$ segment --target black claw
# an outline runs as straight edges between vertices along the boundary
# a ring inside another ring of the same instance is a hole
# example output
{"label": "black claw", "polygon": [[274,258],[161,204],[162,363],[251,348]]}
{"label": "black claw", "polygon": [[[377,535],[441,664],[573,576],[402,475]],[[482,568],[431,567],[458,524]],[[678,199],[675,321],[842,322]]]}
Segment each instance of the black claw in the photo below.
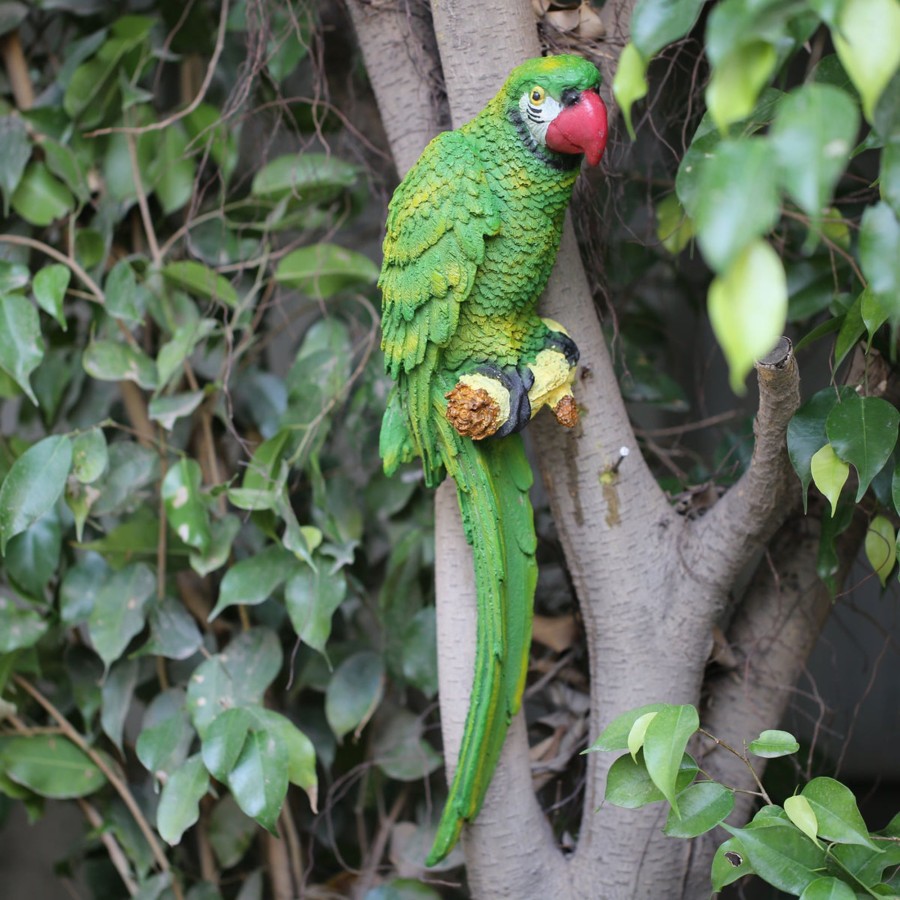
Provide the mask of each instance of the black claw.
{"label": "black claw", "polygon": [[503,368],[486,363],[479,366],[475,371],[480,374],[496,379],[508,390],[510,398],[510,416],[492,437],[501,437],[520,431],[527,425],[531,418],[531,404],[527,393],[534,381],[534,376],[528,368],[523,366],[524,371],[520,371],[513,368]]}
{"label": "black claw", "polygon": [[564,354],[570,367],[574,367],[577,364],[580,357],[580,353],[576,344],[569,336],[561,332],[549,331],[546,343],[547,348],[552,349],[556,349]]}

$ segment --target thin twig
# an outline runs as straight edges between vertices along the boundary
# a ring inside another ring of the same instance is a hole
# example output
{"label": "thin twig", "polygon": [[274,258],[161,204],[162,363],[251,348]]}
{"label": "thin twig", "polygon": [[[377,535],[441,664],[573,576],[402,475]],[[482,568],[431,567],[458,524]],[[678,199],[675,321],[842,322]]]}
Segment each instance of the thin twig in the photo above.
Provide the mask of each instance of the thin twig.
{"label": "thin twig", "polygon": [[765,789],[755,770],[745,755],[740,753],[728,744],[702,728],[698,728],[698,732],[713,741],[716,745],[720,746],[731,753],[743,762],[750,772],[760,791],[760,796],[762,796],[768,805],[772,805],[772,801]]}
{"label": "thin twig", "polygon": [[138,892],[138,886],[134,878],[127,858],[113,833],[105,829],[103,820],[95,807],[83,798],[77,798],[77,802],[89,823],[96,831],[107,852],[111,862],[122,880],[130,896],[135,896]]}
{"label": "thin twig", "polygon": [[101,305],[105,304],[105,297],[103,292],[96,283],[74,259],[62,253],[51,246],[38,240],[20,235],[8,234],[0,234],[0,243],[5,243],[28,247],[35,249],[65,265],[74,273],[91,292],[91,299]]}

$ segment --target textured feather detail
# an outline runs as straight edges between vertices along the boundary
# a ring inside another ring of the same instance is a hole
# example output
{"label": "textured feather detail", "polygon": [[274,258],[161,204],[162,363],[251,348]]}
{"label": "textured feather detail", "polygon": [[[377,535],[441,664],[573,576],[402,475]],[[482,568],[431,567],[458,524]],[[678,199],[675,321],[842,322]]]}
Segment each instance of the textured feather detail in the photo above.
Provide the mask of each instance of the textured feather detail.
{"label": "textured feather detail", "polygon": [[528,493],[533,476],[519,435],[476,444],[458,436],[446,422],[440,426],[442,440],[457,452],[448,455],[448,471],[455,480],[466,537],[473,549],[479,615],[473,688],[455,773],[427,865],[432,865],[444,858],[457,841],[464,822],[473,820],[480,810],[504,743],[510,719],[519,709],[527,671],[531,638],[533,599],[537,576],[533,514]]}

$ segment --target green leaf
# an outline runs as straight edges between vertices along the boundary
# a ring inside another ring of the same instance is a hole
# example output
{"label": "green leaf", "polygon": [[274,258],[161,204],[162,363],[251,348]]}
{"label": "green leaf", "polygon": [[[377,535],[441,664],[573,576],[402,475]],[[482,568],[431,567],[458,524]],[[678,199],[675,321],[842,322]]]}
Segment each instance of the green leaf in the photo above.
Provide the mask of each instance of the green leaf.
{"label": "green leaf", "polygon": [[78,481],[84,484],[91,484],[104,474],[109,464],[109,454],[105,437],[101,427],[95,427],[75,436],[72,440],[72,473]]}
{"label": "green leaf", "polygon": [[818,834],[826,840],[842,844],[855,844],[875,850],[880,849],[878,845],[870,839],[869,831],[858,809],[855,797],[850,789],[834,779],[827,777],[818,777],[809,782],[801,792],[801,796],[807,800],[815,814],[818,821]]}
{"label": "green leaf", "polygon": [[744,850],[737,838],[731,837],[718,847],[713,859],[711,871],[711,879],[713,890],[718,893],[725,886],[732,883],[740,878],[754,873]]}
{"label": "green leaf", "polygon": [[821,877],[812,882],[805,888],[800,896],[799,900],[856,900],[857,894],[848,884],[834,877]]}
{"label": "green leaf", "polygon": [[40,322],[38,314],[31,303],[21,294],[0,294],[0,368],[8,374],[22,389],[34,404],[39,405],[31,387],[29,376],[38,367],[44,356],[44,343],[41,336]]}
{"label": "green leaf", "polygon": [[250,729],[254,724],[254,719],[249,710],[243,706],[223,711],[210,723],[203,736],[202,745],[202,756],[204,764],[211,774],[220,781],[227,783],[228,776],[238,760]]}
{"label": "green leaf", "polygon": [[631,38],[643,57],[648,60],[669,44],[685,36],[694,27],[705,0],[640,0],[635,5],[631,21]]}
{"label": "green leaf", "polygon": [[191,141],[191,149],[208,148],[210,155],[220,168],[226,180],[230,177],[238,161],[237,133],[224,122],[221,110],[207,103],[200,103],[193,111],[182,120]]}
{"label": "green leaf", "polygon": [[835,343],[834,354],[834,370],[840,365],[848,354],[862,337],[865,331],[865,324],[861,315],[862,293],[850,306],[845,314]]}
{"label": "green leaf", "polygon": [[225,609],[232,605],[239,604],[249,606],[258,605],[270,597],[274,591],[304,565],[291,553],[278,546],[271,545],[252,557],[242,560],[229,569],[222,581],[218,600],[209,617],[210,622],[214,619]]}
{"label": "green leaf", "polygon": [[[813,455],[827,443],[825,424],[828,415],[838,401],[839,392],[830,387],[819,391],[798,409],[790,421],[787,431],[787,443],[789,458],[801,482],[804,504],[804,512],[806,512],[808,487],[812,479],[811,462]],[[845,392],[853,389],[844,387]]]}
{"label": "green leaf", "polygon": [[26,165],[31,155],[31,145],[25,125],[20,116],[16,115],[0,116],[0,188],[3,194],[3,216],[8,217],[10,200],[20,181]]}
{"label": "green leaf", "polygon": [[[772,164],[772,152],[767,141],[761,138],[745,138],[737,140],[724,140],[717,145],[711,157],[704,162],[699,177],[699,195],[692,217],[699,244],[707,261],[714,270],[721,273],[729,268],[752,241],[769,231],[777,220],[780,208],[776,182],[776,171]],[[768,246],[759,241],[758,246]]]}
{"label": "green leaf", "polygon": [[878,100],[900,63],[900,43],[895,39],[900,30],[900,8],[895,0],[844,0],[838,19],[838,27],[832,30],[832,39],[840,61],[862,98],[863,110],[867,120],[872,123]]}
{"label": "green leaf", "polygon": [[646,71],[647,65],[644,58],[633,43],[628,42],[620,55],[613,85],[613,94],[624,118],[627,130],[632,140],[636,139],[632,120],[632,108],[633,104],[647,95],[649,88],[646,78]]}
{"label": "green leaf", "polygon": [[285,449],[292,435],[291,428],[282,428],[256,448],[251,459],[246,468],[242,482],[242,488],[246,490],[271,491],[276,489]]}
{"label": "green leaf", "polygon": [[794,736],[788,732],[779,730],[763,730],[757,738],[748,745],[748,751],[754,755],[763,758],[777,758],[798,752],[800,746]]}
{"label": "green leaf", "polygon": [[190,554],[189,559],[192,569],[202,577],[222,567],[228,561],[233,543],[241,527],[240,520],[234,515],[226,515],[222,520],[214,520],[211,524],[211,533],[210,542],[206,552],[202,554],[194,552]]}
{"label": "green leaf", "polygon": [[255,823],[241,811],[232,796],[228,794],[219,801],[213,808],[209,818],[208,827],[209,840],[217,860],[222,868],[229,868],[238,864],[253,842],[257,832]]}
{"label": "green leaf", "polygon": [[24,531],[52,508],[63,492],[72,462],[72,448],[70,438],[64,435],[54,435],[41,440],[23,453],[15,462],[0,487],[0,553],[5,554],[8,541],[14,536]]}
{"label": "green leaf", "polygon": [[808,83],[791,92],[779,104],[769,143],[775,154],[780,181],[794,200],[814,221],[818,221],[829,202],[838,179],[849,161],[850,152],[856,140],[859,124],[857,106],[847,93],[831,85]]}
{"label": "green leaf", "polygon": [[192,656],[203,645],[203,637],[195,620],[180,601],[166,596],[154,606],[150,613],[148,620],[151,636],[147,643],[139,650],[139,655],[153,655],[175,660],[184,660]]}
{"label": "green leaf", "polygon": [[182,366],[184,362],[191,354],[197,344],[211,334],[217,327],[217,323],[211,319],[200,319],[180,326],[176,329],[171,340],[161,347],[157,356],[157,363],[159,382],[159,389],[165,388],[171,379]]}
{"label": "green leaf", "polygon": [[[151,720],[149,713],[145,715],[144,726],[137,740],[135,749],[139,760],[154,777],[159,777],[160,773],[168,775],[182,764],[193,734],[184,708],[177,707],[160,721]],[[169,697],[176,698],[183,704],[184,700],[184,692],[179,689],[171,689],[156,696],[153,702],[154,706],[161,708],[166,705]]]}
{"label": "green leaf", "polygon": [[13,781],[44,797],[55,799],[67,799],[87,796],[99,790],[106,782],[106,778],[97,766],[86,754],[67,739],[58,735],[39,735],[4,737],[0,743],[0,770]]}
{"label": "green leaf", "polygon": [[896,561],[897,547],[897,538],[891,521],[882,514],[874,518],[869,525],[865,539],[865,549],[866,557],[879,579],[882,587],[884,587]]}
{"label": "green leaf", "polygon": [[31,279],[31,274],[28,266],[18,263],[10,262],[4,259],[0,259],[0,294],[7,294],[19,291],[21,289],[26,287]]}
{"label": "green leaf", "polygon": [[799,895],[810,883],[819,878],[825,867],[825,852],[792,825],[777,819],[761,821],[757,818],[750,826],[742,829],[723,824],[724,828],[737,838],[754,871],[764,880],[775,887],[795,896]]}
{"label": "green leaf", "polygon": [[16,213],[30,224],[41,227],[45,227],[72,211],[75,205],[75,200],[68,188],[52,174],[43,162],[32,162],[27,167],[11,199],[12,206]]}
{"label": "green leaf", "polygon": [[127,260],[121,260],[109,271],[104,288],[105,306],[108,313],[114,317],[133,324],[140,324],[143,320],[143,314],[138,304],[137,284],[133,269]]}
{"label": "green leaf", "polygon": [[818,824],[815,813],[807,799],[799,794],[784,799],[784,810],[789,820],[801,831],[815,843],[818,831]]}
{"label": "green leaf", "polygon": [[678,794],[678,810],[681,815],[677,816],[674,808],[670,810],[664,830],[668,837],[692,838],[711,830],[730,814],[734,805],[734,791],[716,782],[708,781],[690,785]]}
{"label": "green leaf", "polygon": [[656,716],[657,712],[648,712],[636,719],[629,733],[627,741],[628,749],[635,761],[638,752],[643,746],[647,728]]}
{"label": "green leaf", "polygon": [[162,838],[172,846],[179,844],[185,831],[198,821],[200,812],[198,804],[209,788],[209,778],[199,754],[195,754],[186,760],[184,764],[171,774],[163,787],[157,812],[157,827]]}
{"label": "green leaf", "polygon": [[753,111],[762,88],[768,83],[777,63],[776,49],[767,42],[756,40],[736,46],[724,59],[715,63],[710,81],[706,90],[707,108],[720,131],[725,132],[730,124],[743,120]]}
{"label": "green leaf", "polygon": [[699,717],[696,709],[692,705],[668,706],[658,712],[648,726],[645,735],[643,749],[645,766],[650,777],[672,806],[677,816],[679,811],[676,796],[677,792],[676,785],[688,740],[699,729]]}
{"label": "green leaf", "polygon": [[423,737],[423,719],[407,709],[390,709],[386,714],[380,711],[374,725],[371,756],[378,768],[390,778],[406,782],[418,781],[440,768],[442,758]]}
{"label": "green leaf", "polygon": [[36,301],[41,308],[56,319],[64,331],[68,329],[64,311],[64,299],[71,277],[71,273],[68,267],[60,264],[53,264],[44,267],[36,273],[33,280],[32,289]]}
{"label": "green leaf", "polygon": [[327,299],[340,291],[353,288],[359,289],[378,280],[379,269],[367,256],[330,243],[320,243],[293,251],[281,259],[275,271],[275,281],[297,289],[315,299]]}
{"label": "green leaf", "polygon": [[277,835],[276,823],[288,788],[288,750],[267,730],[250,730],[237,761],[229,776],[228,784],[240,808],[271,833]]}
{"label": "green leaf", "polygon": [[144,627],[146,608],[156,591],[156,577],[152,569],[142,563],[131,563],[109,577],[97,594],[88,622],[88,631],[95,650],[107,668],[120,657],[130,641]]}
{"label": "green leaf", "polygon": [[148,414],[151,420],[158,421],[166,430],[171,431],[179,419],[189,417],[199,406],[206,395],[203,390],[180,393],[167,396],[152,398],[148,406]]}
{"label": "green leaf", "polygon": [[333,155],[318,154],[305,152],[294,155],[286,155],[277,158],[260,169],[253,178],[251,192],[253,196],[274,200],[289,200],[303,204],[323,203],[333,199],[354,185],[357,179],[357,168]]}
{"label": "green leaf", "polygon": [[125,722],[133,697],[138,675],[138,664],[136,660],[120,660],[111,667],[103,683],[101,690],[101,726],[114,745],[122,752],[122,738]]}
{"label": "green leaf", "polygon": [[614,718],[604,729],[593,744],[583,752],[628,750],[628,738],[637,719],[650,712],[656,712],[665,708],[667,704],[661,703],[653,703],[626,712]]}
{"label": "green leaf", "polygon": [[888,401],[875,397],[861,397],[854,392],[847,394],[830,412],[826,421],[826,431],[829,441],[838,457],[856,467],[859,477],[859,485],[855,502],[861,500],[871,482],[889,459],[896,443],[900,424],[900,413]]}
{"label": "green leaf", "polygon": [[861,222],[859,237],[859,256],[863,271],[868,280],[868,289],[879,296],[894,320],[900,318],[900,242],[900,220],[888,204],[881,202],[864,210]]}
{"label": "green leaf", "polygon": [[49,624],[37,610],[18,608],[8,597],[0,596],[0,654],[9,654],[16,650],[34,646],[47,631]]}
{"label": "green leaf", "polygon": [[170,263],[163,267],[162,274],[171,283],[198,297],[217,300],[230,307],[235,307],[239,299],[234,288],[227,279],[201,263],[189,260]]}
{"label": "green leaf", "polygon": [[810,464],[810,469],[813,481],[818,489],[829,501],[831,505],[831,516],[835,515],[841,491],[849,476],[849,465],[839,458],[830,444],[826,444],[811,457]]}
{"label": "green leaf", "polygon": [[656,232],[659,239],[666,250],[674,256],[679,254],[690,242],[695,233],[693,222],[687,215],[679,200],[677,195],[673,193],[666,197],[656,205],[657,227]]}
{"label": "green leaf", "polygon": [[772,349],[783,332],[787,309],[787,289],[784,269],[776,253],[764,240],[756,240],[740,253],[724,274],[714,279],[709,289],[708,300],[711,324],[729,365],[731,389],[737,393],[743,393],[745,377],[753,367],[754,362]]}
{"label": "green leaf", "polygon": [[[641,751],[636,762],[629,754],[620,757],[610,766],[605,791],[605,800],[616,806],[631,809],[639,808],[647,804],[664,800],[664,795],[651,779],[644,763],[643,753]],[[696,763],[688,754],[684,754],[680,762],[678,776],[676,782],[676,791],[681,792],[690,785],[699,770]]]}
{"label": "green leaf", "polygon": [[342,570],[332,574],[328,571],[324,560],[319,559],[315,568],[307,566],[301,568],[292,575],[285,585],[285,604],[295,631],[302,641],[323,654],[331,631],[332,616],[346,596],[347,590],[346,578]]}
{"label": "green leaf", "polygon": [[327,720],[338,740],[351,731],[361,729],[375,710],[383,695],[385,674],[383,661],[379,655],[370,651],[363,651],[346,658],[334,673],[326,691],[325,710]]}
{"label": "green leaf", "polygon": [[21,533],[11,538],[7,546],[5,565],[9,580],[16,586],[22,589],[32,598],[40,601],[44,599],[44,591],[50,581],[58,573],[62,544],[62,531],[59,517],[54,508]]}
{"label": "green leaf", "polygon": [[221,711],[235,707],[261,703],[264,693],[280,671],[282,660],[281,647],[275,634],[268,629],[257,627],[240,633],[224,650],[201,663],[191,676],[187,694],[187,704],[194,726],[202,738],[209,725]]}
{"label": "green leaf", "polygon": [[127,380],[135,382],[144,389],[153,390],[157,385],[157,371],[153,360],[136,347],[132,345],[109,340],[92,340],[84,352],[82,361],[85,371],[92,377],[102,381],[116,381]]}
{"label": "green leaf", "polygon": [[164,502],[168,522],[182,541],[202,553],[208,549],[211,537],[207,504],[201,488],[202,474],[199,462],[188,457],[183,457],[168,470],[161,487],[161,496]]}

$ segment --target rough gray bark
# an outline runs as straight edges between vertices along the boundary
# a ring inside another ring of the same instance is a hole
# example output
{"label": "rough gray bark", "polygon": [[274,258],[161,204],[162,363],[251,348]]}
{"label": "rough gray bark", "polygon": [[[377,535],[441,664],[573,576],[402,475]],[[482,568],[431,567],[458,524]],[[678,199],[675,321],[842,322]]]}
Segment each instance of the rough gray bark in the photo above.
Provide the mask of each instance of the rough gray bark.
{"label": "rough gray bark", "polygon": [[[774,727],[786,696],[771,697],[771,679],[793,683],[820,627],[820,599],[795,604],[782,579],[767,578],[765,565],[738,605],[729,596],[733,581],[759,554],[796,505],[796,481],[791,482],[784,441],[787,423],[798,403],[798,373],[788,345],[758,367],[761,396],[753,461],[746,475],[706,517],[695,521],[675,515],[641,456],[621,398],[570,224],[567,229],[541,311],[565,324],[576,337],[589,374],[575,388],[583,423],[571,433],[540,416],[530,428],[584,620],[591,664],[591,735],[595,735],[618,713],[653,700],[699,704],[714,626],[731,619],[730,638],[766,677],[745,677],[740,702],[734,700],[734,680],[724,679],[706,686],[712,702],[706,721],[725,735],[745,737],[757,727]],[[599,807],[612,754],[589,755],[586,794],[577,852],[566,860],[557,849],[532,792],[526,735],[521,715],[514,722],[481,815],[463,836],[473,897],[540,899],[694,897],[707,893],[710,848],[664,838],[658,811]],[[478,112],[516,64],[540,53],[530,1],[488,5],[472,0],[432,0],[434,31],[454,125]],[[468,703],[474,652],[475,599],[470,550],[463,539],[454,489],[446,484],[438,493],[436,506],[437,588],[441,712],[448,771],[452,775]],[[411,131],[409,111],[419,95],[415,62],[400,53],[384,59],[384,46],[398,46],[392,30],[403,26],[405,7],[348,0],[382,113],[403,116],[403,128],[385,123],[401,174],[430,137],[437,117],[428,111]],[[627,31],[633,0],[608,0],[602,11],[608,30],[609,59],[603,67],[607,87]],[[814,574],[815,549],[802,542],[784,547],[784,563]],[[777,642],[761,642],[775,610],[792,610]],[[611,470],[623,446],[632,451],[614,474]]]}

